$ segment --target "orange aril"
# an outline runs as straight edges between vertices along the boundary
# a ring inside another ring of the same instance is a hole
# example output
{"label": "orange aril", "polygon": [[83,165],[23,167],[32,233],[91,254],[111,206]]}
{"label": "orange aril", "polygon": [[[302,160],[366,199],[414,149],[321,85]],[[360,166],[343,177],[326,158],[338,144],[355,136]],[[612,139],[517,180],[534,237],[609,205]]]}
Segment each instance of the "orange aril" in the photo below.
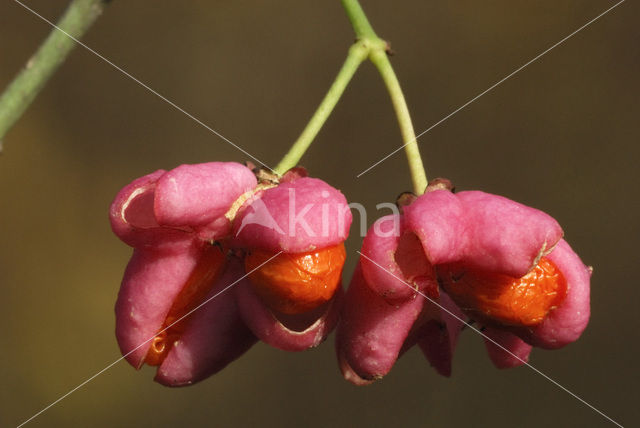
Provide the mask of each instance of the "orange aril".
{"label": "orange aril", "polygon": [[490,273],[475,269],[468,269],[460,265],[444,265],[438,266],[439,278],[444,289],[459,307],[472,317],[486,324],[498,324],[516,326],[532,326],[542,322],[550,310],[559,305],[566,295],[567,284],[565,278],[552,261],[547,258],[542,258],[536,266],[528,273],[520,278],[513,277],[497,273]]}
{"label": "orange aril", "polygon": [[310,311],[331,299],[340,283],[342,270],[346,256],[343,244],[303,253],[281,253],[269,261],[276,253],[258,249],[248,252],[245,258],[245,267],[254,290],[271,309],[286,314],[298,314]]}
{"label": "orange aril", "polygon": [[214,285],[215,281],[222,272],[226,261],[226,257],[222,249],[216,245],[210,245],[204,251],[182,289],[174,301],[167,315],[160,331],[153,339],[144,361],[147,365],[158,366],[163,362],[174,344],[184,332],[188,324],[188,317],[181,319],[203,302],[206,296]]}

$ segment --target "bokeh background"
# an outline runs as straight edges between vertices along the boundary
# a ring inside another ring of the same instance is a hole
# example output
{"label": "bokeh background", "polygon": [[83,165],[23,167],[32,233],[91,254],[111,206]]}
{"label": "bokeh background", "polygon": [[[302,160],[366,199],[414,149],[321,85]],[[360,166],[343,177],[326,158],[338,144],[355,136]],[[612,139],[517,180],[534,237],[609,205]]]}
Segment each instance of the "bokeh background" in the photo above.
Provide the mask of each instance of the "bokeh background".
{"label": "bokeh background", "polygon": [[[244,161],[246,156],[80,47],[66,62],[4,142],[0,165],[0,426],[15,426],[121,356],[114,337],[113,305],[130,249],[111,235],[106,210],[117,191],[134,178],[160,168],[213,160]],[[534,350],[530,363],[622,424],[634,425],[639,420],[638,319],[639,156],[640,62],[637,2],[628,1],[419,139],[429,177],[448,176],[461,189],[476,189],[501,194],[549,212],[562,223],[568,240],[588,264],[594,265],[591,323],[579,341],[557,352]],[[311,427],[390,426],[608,426],[604,418],[526,367],[499,372],[490,364],[479,336],[467,331],[461,339],[450,380],[437,376],[416,348],[403,357],[386,378],[369,387],[354,387],[341,379],[334,357],[333,337],[315,350],[292,355],[260,344],[216,376],[188,388],[168,389],[152,382],[153,370],[136,371],[122,361],[30,423],[34,426],[307,426]],[[335,75],[354,36],[338,1],[284,0],[266,2],[245,0],[158,2],[113,0],[84,42],[269,165],[275,165],[308,120]],[[607,0],[404,1],[362,0],[377,33],[391,41],[396,54],[392,60],[405,91],[418,133],[614,4]],[[355,175],[402,143],[388,97],[372,65],[364,64],[302,164],[369,209],[369,224],[376,216],[375,204],[391,201],[411,185],[403,153],[399,153],[357,180]],[[6,86],[51,28],[14,2],[0,3],[0,87]],[[58,18],[67,1],[32,0],[27,3],[50,20]],[[350,278],[360,241],[356,222],[346,248],[351,255],[344,274]]]}

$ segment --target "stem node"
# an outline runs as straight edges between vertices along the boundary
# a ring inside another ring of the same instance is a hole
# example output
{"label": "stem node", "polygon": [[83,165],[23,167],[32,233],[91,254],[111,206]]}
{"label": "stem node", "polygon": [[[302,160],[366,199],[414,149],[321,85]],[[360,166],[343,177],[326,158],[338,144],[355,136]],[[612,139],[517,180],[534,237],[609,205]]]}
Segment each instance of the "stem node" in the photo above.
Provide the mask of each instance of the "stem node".
{"label": "stem node", "polygon": [[350,48],[345,62],[325,97],[300,136],[273,171],[280,175],[296,165],[306,151],[334,108],[360,64],[366,59],[370,60],[377,68],[387,88],[395,111],[403,140],[413,184],[414,192],[418,195],[423,194],[428,184],[408,108],[399,83],[388,57],[393,55],[390,43],[377,36],[357,0],[341,0],[356,34],[356,39]]}

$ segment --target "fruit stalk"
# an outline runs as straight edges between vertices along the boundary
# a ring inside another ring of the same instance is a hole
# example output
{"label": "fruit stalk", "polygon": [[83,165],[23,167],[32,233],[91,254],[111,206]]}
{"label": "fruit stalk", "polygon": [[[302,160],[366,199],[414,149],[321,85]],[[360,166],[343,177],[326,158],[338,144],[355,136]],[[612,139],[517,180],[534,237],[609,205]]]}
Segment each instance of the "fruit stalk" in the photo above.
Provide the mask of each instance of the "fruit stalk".
{"label": "fruit stalk", "polygon": [[106,2],[102,0],[73,0],[68,7],[62,17],[47,38],[25,65],[21,72],[16,76],[0,97],[0,142],[9,130],[22,115],[53,74],[64,61],[76,44],[76,40],[82,37],[100,15]]}

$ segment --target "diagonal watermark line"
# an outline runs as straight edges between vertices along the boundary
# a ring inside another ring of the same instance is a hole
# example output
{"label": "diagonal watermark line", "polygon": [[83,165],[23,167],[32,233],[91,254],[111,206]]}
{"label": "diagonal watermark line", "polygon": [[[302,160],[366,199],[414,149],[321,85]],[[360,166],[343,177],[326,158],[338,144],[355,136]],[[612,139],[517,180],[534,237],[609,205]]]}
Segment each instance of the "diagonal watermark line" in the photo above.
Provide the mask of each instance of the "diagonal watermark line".
{"label": "diagonal watermark line", "polygon": [[189,316],[214,299],[225,292],[252,273],[266,264],[282,253],[284,251],[280,251],[267,260],[226,287],[211,297],[209,298],[165,328],[154,335],[121,357],[117,359],[75,387],[45,407],[17,426],[19,428],[28,423],[60,402],[73,393],[84,386],[103,373],[152,340],[159,334],[164,332],[173,326]]}
{"label": "diagonal watermark line", "polygon": [[178,105],[144,83],[84,43],[61,28],[51,21],[41,15],[34,10],[18,0],[13,1],[18,4],[54,28],[59,31],[90,52],[141,86],[185,115],[241,152],[255,161],[271,170],[272,170],[268,165],[249,153],[245,150],[205,123]]}
{"label": "diagonal watermark line", "polygon": [[434,300],[418,290],[413,286],[397,276],[367,256],[356,250],[358,254],[377,266],[415,291],[430,302],[462,323],[518,360],[535,372],[543,377],[550,382],[599,414],[610,422],[622,428],[623,426],[589,403],[529,363],[513,353],[481,331],[444,307]]}
{"label": "diagonal watermark line", "polygon": [[516,74],[552,50],[572,37],[585,28],[605,15],[624,2],[626,0],[621,0],[603,12],[559,41],[542,52],[509,74],[450,113],[420,133],[413,139],[407,142],[358,174],[355,178],[359,178],[366,173],[392,156],[413,142],[462,110]]}

